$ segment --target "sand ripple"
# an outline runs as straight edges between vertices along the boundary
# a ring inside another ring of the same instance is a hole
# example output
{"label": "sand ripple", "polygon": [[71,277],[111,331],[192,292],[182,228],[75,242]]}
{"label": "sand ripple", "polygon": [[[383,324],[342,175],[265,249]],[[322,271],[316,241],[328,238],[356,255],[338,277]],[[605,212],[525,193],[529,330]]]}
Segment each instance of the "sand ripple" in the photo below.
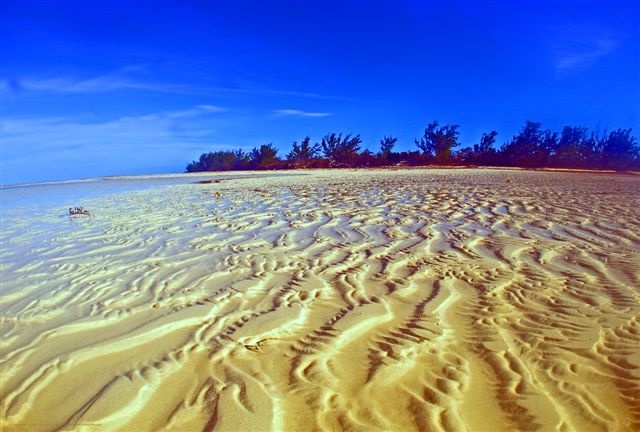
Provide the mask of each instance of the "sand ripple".
{"label": "sand ripple", "polygon": [[231,180],[208,184],[186,184],[102,197],[82,204],[94,210],[93,218],[67,220],[63,202],[54,217],[10,211],[2,230],[1,418],[3,430],[432,430],[526,430],[593,431],[640,430],[640,178],[629,176],[507,171],[419,170],[315,172],[305,176]]}

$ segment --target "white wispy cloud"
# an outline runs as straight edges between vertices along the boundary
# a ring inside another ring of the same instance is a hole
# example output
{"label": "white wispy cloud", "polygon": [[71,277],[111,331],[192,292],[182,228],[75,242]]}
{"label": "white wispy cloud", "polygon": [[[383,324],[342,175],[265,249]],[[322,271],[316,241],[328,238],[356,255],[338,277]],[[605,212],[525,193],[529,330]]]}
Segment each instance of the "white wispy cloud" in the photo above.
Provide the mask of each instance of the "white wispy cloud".
{"label": "white wispy cloud", "polygon": [[[2,159],[3,183],[8,184],[52,178],[75,178],[131,172],[156,172],[169,170],[170,165],[179,168],[184,162],[185,157],[203,148],[215,148],[217,132],[228,126],[230,120],[217,116],[224,109],[213,105],[199,105],[182,110],[166,111],[136,116],[126,116],[103,121],[83,122],[67,117],[3,118],[3,148]],[[50,172],[54,166],[59,172]],[[227,147],[220,142],[219,147]]]}
{"label": "white wispy cloud", "polygon": [[585,66],[589,66],[595,63],[598,59],[614,52],[619,45],[611,38],[606,37],[591,41],[587,44],[565,53],[558,58],[556,64],[557,70],[564,71]]}
{"label": "white wispy cloud", "polygon": [[33,76],[12,77],[0,79],[0,90],[5,94],[27,92],[92,94],[126,90],[132,90],[180,94],[252,94],[273,97],[290,97],[299,98],[350,101],[355,101],[346,97],[280,89],[265,88],[260,85],[246,85],[239,87],[227,87],[193,84],[179,84],[163,82],[155,82],[131,75],[131,67],[117,72],[90,77],[37,75]]}
{"label": "white wispy cloud", "polygon": [[87,78],[65,77],[30,77],[7,79],[2,80],[2,86],[4,90],[27,91],[54,92],[61,93],[98,93],[115,91],[120,90],[143,90],[167,92],[172,92],[178,90],[170,86],[159,85],[141,81],[118,74],[111,74]]}
{"label": "white wispy cloud", "polygon": [[272,112],[277,116],[287,116],[298,117],[317,118],[326,117],[331,115],[331,113],[321,112],[310,112],[293,109],[280,109]]}
{"label": "white wispy cloud", "polygon": [[220,106],[212,105],[198,105],[191,109],[180,110],[176,111],[169,111],[159,114],[171,118],[186,118],[199,116],[211,113],[216,113],[226,111],[226,108]]}
{"label": "white wispy cloud", "polygon": [[594,65],[603,58],[615,52],[619,46],[618,41],[608,32],[600,28],[588,25],[573,24],[555,29],[554,47],[555,53],[555,69],[559,72],[567,72],[587,68]]}
{"label": "white wispy cloud", "polygon": [[305,92],[284,90],[262,89],[253,89],[247,91],[269,95],[280,96],[289,96],[301,98],[315,99],[326,100],[336,100],[346,102],[355,102],[359,99],[348,97],[333,95],[329,95],[321,94],[310,92]]}

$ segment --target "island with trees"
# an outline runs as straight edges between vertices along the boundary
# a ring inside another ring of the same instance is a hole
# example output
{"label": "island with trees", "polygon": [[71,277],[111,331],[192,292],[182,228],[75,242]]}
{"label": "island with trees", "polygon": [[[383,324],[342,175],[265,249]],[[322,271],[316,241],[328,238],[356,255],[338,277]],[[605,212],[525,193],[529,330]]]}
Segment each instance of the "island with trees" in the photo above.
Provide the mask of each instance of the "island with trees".
{"label": "island with trees", "polygon": [[640,147],[631,129],[617,129],[609,132],[591,131],[584,127],[566,126],[560,132],[542,128],[541,123],[528,121],[517,134],[500,146],[496,147],[497,132],[493,130],[482,135],[479,143],[456,150],[459,146],[459,125],[440,125],[436,120],[427,125],[421,137],[415,139],[416,151],[393,151],[398,139],[392,136],[384,136],[379,143],[379,150],[375,153],[362,147],[363,142],[359,134],[328,133],[320,142],[312,143],[310,137],[294,142],[290,152],[283,158],[279,157],[277,148],[271,143],[262,145],[247,152],[240,149],[234,151],[228,150],[203,153],[198,160],[187,164],[186,172],[311,168],[355,168],[397,166],[494,166],[505,167],[594,169],[624,171],[640,170]]}

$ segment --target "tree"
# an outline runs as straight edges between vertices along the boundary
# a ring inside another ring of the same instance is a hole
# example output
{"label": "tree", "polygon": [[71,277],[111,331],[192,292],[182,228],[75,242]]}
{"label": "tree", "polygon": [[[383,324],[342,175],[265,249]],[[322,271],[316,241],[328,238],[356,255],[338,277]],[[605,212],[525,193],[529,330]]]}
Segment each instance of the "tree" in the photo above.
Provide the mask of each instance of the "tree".
{"label": "tree", "polygon": [[474,150],[475,156],[477,163],[483,165],[488,165],[496,163],[496,156],[497,152],[494,146],[498,132],[493,130],[488,133],[483,133],[479,144],[474,144]]}
{"label": "tree", "polygon": [[497,163],[496,159],[497,152],[493,146],[496,140],[497,131],[493,130],[488,133],[483,133],[480,143],[474,144],[473,148],[467,147],[456,153],[456,157],[460,162],[484,165],[491,165]]}
{"label": "tree", "polygon": [[355,166],[360,167],[364,167],[379,166],[379,159],[373,152],[368,149],[366,149],[357,155],[357,159],[355,161]]}
{"label": "tree", "polygon": [[225,171],[234,169],[237,160],[236,155],[233,151],[218,151],[216,152],[203,153],[197,162],[195,161],[189,164],[186,169],[187,172],[212,171]]}
{"label": "tree", "polygon": [[[416,166],[434,162],[442,164],[457,162],[490,165],[533,167],[555,166],[562,167],[606,168],[619,170],[640,169],[640,149],[637,138],[631,135],[632,129],[618,129],[611,132],[597,130],[590,132],[584,127],[565,126],[560,133],[542,128],[540,123],[527,121],[520,131],[496,151],[495,146],[497,131],[491,131],[482,135],[480,142],[456,152],[452,158],[452,149],[458,145],[458,125],[439,126],[438,121],[427,124],[423,137],[414,141],[419,150],[399,152],[392,151],[398,138],[384,136],[380,141],[380,150],[375,154],[368,150],[361,151],[362,140],[359,135],[345,135],[333,133],[326,135],[321,142],[312,144],[310,137],[305,137],[300,144],[294,142],[293,147],[287,156],[290,165],[319,168],[334,167],[375,166],[386,164],[411,165]],[[238,170],[249,169],[278,169],[286,166],[277,154],[278,150],[270,143],[253,149],[248,153],[240,149],[235,151],[223,150],[201,154],[198,160],[187,164],[185,172]],[[319,157],[321,152],[326,158]]]}
{"label": "tree", "polygon": [[392,152],[394,146],[397,141],[397,137],[388,136],[390,137],[384,136],[380,141],[380,149],[378,155],[386,160]]}
{"label": "tree", "polygon": [[456,161],[460,163],[473,164],[477,163],[476,160],[474,151],[472,147],[466,147],[453,154]]}
{"label": "tree", "polygon": [[629,169],[637,166],[640,161],[640,149],[638,146],[637,139],[631,135],[632,129],[618,129],[608,134],[606,140],[602,143],[601,154],[601,159],[602,167],[619,170]]}
{"label": "tree", "polygon": [[493,146],[496,140],[497,131],[493,130],[488,133],[483,133],[479,144],[474,144],[474,152],[481,154],[490,152],[495,150]]}
{"label": "tree", "polygon": [[322,138],[321,145],[324,157],[331,160],[336,154],[342,138],[342,134],[331,133]]}
{"label": "tree", "polygon": [[294,141],[292,150],[287,156],[287,160],[295,163],[299,165],[306,165],[306,162],[316,159],[319,155],[321,149],[320,144],[317,143],[311,144],[311,140],[310,137],[305,137],[299,145]]}
{"label": "tree", "polygon": [[245,152],[241,149],[237,149],[239,150],[234,151],[235,159],[234,165],[234,169],[237,170],[247,169],[249,166],[250,162],[250,158],[249,154]]}
{"label": "tree", "polygon": [[253,168],[262,169],[274,168],[276,164],[280,161],[277,156],[278,151],[273,145],[273,143],[268,143],[270,144],[261,145],[260,148],[254,148],[251,152],[249,156]]}
{"label": "tree", "polygon": [[421,150],[423,154],[428,155],[434,158],[435,162],[440,163],[449,163],[451,159],[451,155],[452,149],[458,145],[458,125],[447,125],[439,128],[437,120],[429,124],[425,130],[423,137],[415,140],[416,146]]}
{"label": "tree", "polygon": [[565,167],[585,167],[594,163],[596,158],[594,137],[587,136],[587,128],[581,127],[577,127],[565,126],[562,131],[556,147],[552,154],[552,161],[554,166]]}
{"label": "tree", "polygon": [[359,134],[352,137],[350,133],[343,137],[342,134],[331,133],[327,135],[322,139],[321,146],[325,157],[330,161],[330,165],[339,166],[355,166],[362,141]]}
{"label": "tree", "polygon": [[557,133],[547,130],[542,131],[541,123],[527,121],[525,125],[518,134],[513,137],[511,141],[502,146],[500,151],[504,163],[509,166],[536,167],[543,167],[548,163],[549,156],[557,145]]}

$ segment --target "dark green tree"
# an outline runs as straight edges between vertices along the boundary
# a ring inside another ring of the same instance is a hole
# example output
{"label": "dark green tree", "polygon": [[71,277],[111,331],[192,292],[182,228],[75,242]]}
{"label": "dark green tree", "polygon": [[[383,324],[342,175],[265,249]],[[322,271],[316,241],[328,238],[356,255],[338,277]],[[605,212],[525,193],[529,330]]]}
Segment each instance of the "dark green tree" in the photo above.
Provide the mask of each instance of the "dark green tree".
{"label": "dark green tree", "polygon": [[473,148],[467,147],[455,153],[456,159],[464,163],[484,165],[493,165],[497,164],[497,151],[493,146],[496,140],[497,131],[493,130],[488,133],[483,133],[480,142],[474,145]]}
{"label": "dark green tree", "polygon": [[384,136],[380,141],[380,149],[378,155],[386,160],[392,152],[393,148],[397,141],[397,138],[392,136]]}
{"label": "dark green tree", "polygon": [[638,146],[637,139],[631,135],[632,129],[617,129],[608,134],[601,146],[601,164],[603,168],[621,170],[625,170],[637,167],[640,160],[640,149]]}
{"label": "dark green tree", "polygon": [[[360,151],[361,140],[360,135],[345,135],[333,133],[326,135],[320,143],[312,144],[308,136],[299,144],[295,142],[287,158],[292,166],[322,167],[376,166],[386,164],[411,165],[423,165],[429,163],[449,164],[453,162],[492,165],[535,167],[553,166],[558,167],[601,168],[621,170],[640,169],[640,149],[637,138],[631,135],[632,129],[618,129],[608,133],[597,130],[590,133],[586,128],[566,126],[560,134],[549,130],[543,130],[540,123],[528,121],[520,131],[497,152],[494,147],[497,131],[483,134],[479,143],[461,150],[452,155],[452,149],[458,145],[458,125],[441,126],[435,121],[428,125],[422,138],[414,140],[420,151],[392,152],[397,138],[384,136],[380,143],[380,151],[375,154],[368,150]],[[186,172],[239,170],[246,169],[274,169],[287,167],[277,155],[278,151],[271,142],[247,153],[241,149],[234,151],[226,150],[204,153],[196,160],[186,165]],[[325,158],[320,157],[321,150]]]}
{"label": "dark green tree", "polygon": [[423,154],[431,156],[436,163],[449,163],[451,160],[452,149],[458,145],[458,125],[448,125],[440,127],[436,120],[431,123],[430,122],[424,132],[423,137],[415,140],[415,144]]}
{"label": "dark green tree", "polygon": [[483,133],[479,144],[474,144],[474,152],[479,154],[488,153],[495,151],[493,146],[495,143],[497,134],[497,131],[493,130],[488,133]]}
{"label": "dark green tree", "polygon": [[250,164],[250,158],[249,154],[241,149],[239,149],[233,152],[236,158],[234,164],[234,170],[237,170],[248,169]]}
{"label": "dark green tree", "polygon": [[380,165],[380,160],[370,149],[365,149],[357,155],[357,159],[355,161],[355,166],[360,167],[371,167]]}
{"label": "dark green tree", "polygon": [[541,123],[527,121],[525,125],[518,134],[513,137],[511,141],[502,146],[500,150],[502,161],[509,166],[536,167],[543,167],[549,163],[549,157],[554,149],[557,145],[557,133],[547,130],[542,130]]}
{"label": "dark green tree", "polygon": [[187,172],[212,171],[228,171],[236,168],[237,157],[234,151],[220,151],[205,153],[201,155],[198,161],[195,161],[189,164],[186,169]]}
{"label": "dark green tree", "polygon": [[593,135],[590,137],[587,133],[587,128],[583,127],[577,127],[565,126],[562,131],[556,147],[553,151],[551,156],[554,166],[561,167],[586,167],[596,162],[595,141]]}
{"label": "dark green tree", "polygon": [[355,166],[362,141],[359,134],[352,137],[350,133],[342,137],[342,134],[331,133],[325,136],[322,140],[321,145],[324,155],[329,161],[331,166]]}
{"label": "dark green tree", "polygon": [[277,156],[277,150],[272,143],[262,145],[258,148],[253,148],[249,156],[250,161],[253,168],[260,169],[264,169],[275,168],[280,161]]}
{"label": "dark green tree", "polygon": [[287,160],[294,163],[303,164],[310,161],[315,159],[319,156],[321,148],[320,144],[317,143],[311,144],[311,140],[310,137],[305,137],[300,144],[294,141],[292,149],[287,156]]}

